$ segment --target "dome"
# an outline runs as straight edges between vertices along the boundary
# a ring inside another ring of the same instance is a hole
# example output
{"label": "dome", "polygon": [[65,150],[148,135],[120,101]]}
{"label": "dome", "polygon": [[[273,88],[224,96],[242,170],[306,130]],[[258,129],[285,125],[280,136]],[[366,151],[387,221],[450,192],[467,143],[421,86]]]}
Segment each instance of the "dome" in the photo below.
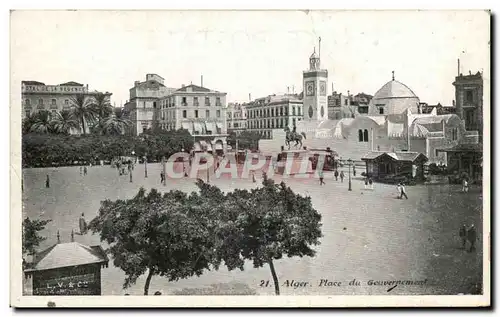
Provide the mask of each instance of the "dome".
{"label": "dome", "polygon": [[393,80],[388,82],[377,91],[373,98],[374,100],[379,99],[400,98],[418,98],[411,89],[402,83],[395,80]]}

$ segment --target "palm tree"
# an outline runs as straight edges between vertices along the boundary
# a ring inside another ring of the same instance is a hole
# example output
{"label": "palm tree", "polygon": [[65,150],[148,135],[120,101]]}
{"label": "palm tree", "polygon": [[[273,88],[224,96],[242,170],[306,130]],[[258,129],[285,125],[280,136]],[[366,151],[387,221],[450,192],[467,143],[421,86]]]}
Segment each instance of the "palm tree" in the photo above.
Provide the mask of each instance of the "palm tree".
{"label": "palm tree", "polygon": [[32,132],[32,127],[33,125],[36,121],[36,113],[31,113],[31,114],[23,119],[22,124],[22,133],[25,134]]}
{"label": "palm tree", "polygon": [[114,114],[105,119],[102,125],[104,134],[109,134],[113,135],[120,134],[124,134],[127,128],[131,126],[132,122],[127,118],[123,109],[119,108],[115,108]]}
{"label": "palm tree", "polygon": [[68,110],[62,110],[62,111],[56,114],[56,116],[52,118],[52,122],[54,130],[56,133],[67,134],[72,130],[70,129],[78,129],[79,125],[78,121],[75,117],[72,111]]}
{"label": "palm tree", "polygon": [[113,112],[113,108],[110,103],[109,96],[110,95],[102,93],[98,93],[94,96],[93,101],[91,107],[98,121],[98,128],[102,130],[102,125],[105,119],[106,120]]}
{"label": "palm tree", "polygon": [[54,131],[52,123],[51,116],[50,112],[46,110],[39,110],[34,116],[33,120],[34,120],[30,130],[31,132],[42,133],[46,134],[47,133],[51,133]]}
{"label": "palm tree", "polygon": [[95,119],[96,113],[95,115],[95,110],[92,106],[92,100],[88,98],[83,94],[77,94],[76,96],[71,98],[71,102],[73,106],[73,113],[75,118],[81,126],[82,134],[86,135],[85,122],[89,123],[93,123]]}

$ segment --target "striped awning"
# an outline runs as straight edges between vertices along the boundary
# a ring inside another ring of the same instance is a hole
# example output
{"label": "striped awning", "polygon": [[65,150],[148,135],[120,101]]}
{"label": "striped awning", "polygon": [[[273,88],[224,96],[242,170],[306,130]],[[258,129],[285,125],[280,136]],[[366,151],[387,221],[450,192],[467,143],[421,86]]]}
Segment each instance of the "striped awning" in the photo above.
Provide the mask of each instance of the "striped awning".
{"label": "striped awning", "polygon": [[193,129],[192,123],[190,122],[182,122],[182,128],[187,130],[191,132]]}
{"label": "striped awning", "polygon": [[211,132],[215,131],[215,126],[213,122],[206,122],[205,124],[207,132],[208,131],[213,131]]}
{"label": "striped awning", "polygon": [[199,132],[197,133],[202,133],[203,131],[202,124],[198,122],[194,122],[193,125],[194,123],[194,131]]}

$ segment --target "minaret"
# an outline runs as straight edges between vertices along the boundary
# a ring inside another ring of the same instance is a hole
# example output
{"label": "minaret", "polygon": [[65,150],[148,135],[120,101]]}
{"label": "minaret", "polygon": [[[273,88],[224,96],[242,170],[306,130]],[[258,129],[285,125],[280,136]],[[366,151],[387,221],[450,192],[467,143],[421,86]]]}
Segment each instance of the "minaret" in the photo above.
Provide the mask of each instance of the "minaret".
{"label": "minaret", "polygon": [[325,69],[321,69],[320,57],[321,51],[321,38],[319,38],[319,50],[317,54],[315,48],[309,59],[309,70],[303,72],[303,87],[304,91],[303,104],[303,114],[304,120],[313,121],[323,121],[328,119],[327,102],[327,93],[328,71]]}

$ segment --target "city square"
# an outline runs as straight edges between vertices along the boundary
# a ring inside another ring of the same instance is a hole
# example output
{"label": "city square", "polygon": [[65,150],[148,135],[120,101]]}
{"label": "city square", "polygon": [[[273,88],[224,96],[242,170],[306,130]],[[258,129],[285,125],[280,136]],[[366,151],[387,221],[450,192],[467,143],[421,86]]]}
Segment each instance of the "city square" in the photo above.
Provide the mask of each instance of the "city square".
{"label": "city square", "polygon": [[[462,193],[460,185],[420,185],[407,187],[408,199],[397,199],[398,194],[394,185],[375,184],[374,190],[365,190],[363,180],[360,176],[352,178],[352,191],[348,192],[348,181],[335,181],[332,175],[325,175],[326,185],[320,186],[316,178],[298,179],[290,178],[284,180],[293,190],[311,197],[315,208],[322,214],[323,233],[316,257],[283,259],[275,263],[280,283],[293,280],[310,282],[313,286],[307,288],[282,287],[282,294],[346,295],[353,294],[386,294],[389,287],[371,286],[352,287],[346,284],[353,279],[360,281],[379,280],[427,280],[425,286],[398,286],[390,294],[453,294],[474,292],[475,285],[482,282],[482,244],[480,239],[476,250],[470,253],[462,249],[458,232],[461,223],[480,225],[482,221],[482,188],[473,186],[468,193]],[[196,190],[195,180],[190,178],[168,179],[165,186],[160,183],[161,164],[148,164],[148,178],[144,178],[144,165],[135,165],[132,184],[127,175],[119,176],[116,169],[106,166],[89,166],[87,176],[80,175],[78,167],[24,169],[23,217],[46,219],[52,220],[40,234],[48,238],[39,247],[43,249],[57,242],[58,231],[62,242],[70,242],[71,231],[78,232],[78,219],[83,212],[88,222],[96,215],[102,199],[124,199],[135,195],[141,186],[147,189],[156,188],[161,191],[177,189],[188,192]],[[173,294],[184,289],[208,289],[213,284],[241,284],[259,294],[273,294],[273,287],[260,287],[261,282],[271,279],[268,267],[254,269],[251,263],[246,263],[244,271],[236,270],[229,272],[224,267],[217,271],[207,271],[202,276],[171,283],[160,277],[154,277],[151,283],[151,289],[165,294]],[[129,289],[122,290],[124,275],[118,268],[113,267],[111,259],[109,268],[102,269],[102,295],[141,295],[145,277],[144,275]],[[260,185],[262,175],[257,172],[257,183],[249,179],[231,179],[223,176],[218,180],[213,174],[209,181],[227,192],[235,188],[252,188]],[[75,241],[87,245],[100,245],[99,236],[90,233],[82,236],[75,234]],[[318,286],[324,279],[344,282],[345,287],[334,287]],[[47,174],[51,176],[51,188],[45,188],[44,183]],[[29,280],[25,280],[25,291],[29,292]],[[273,178],[278,182],[282,181],[282,176],[277,175]]]}

